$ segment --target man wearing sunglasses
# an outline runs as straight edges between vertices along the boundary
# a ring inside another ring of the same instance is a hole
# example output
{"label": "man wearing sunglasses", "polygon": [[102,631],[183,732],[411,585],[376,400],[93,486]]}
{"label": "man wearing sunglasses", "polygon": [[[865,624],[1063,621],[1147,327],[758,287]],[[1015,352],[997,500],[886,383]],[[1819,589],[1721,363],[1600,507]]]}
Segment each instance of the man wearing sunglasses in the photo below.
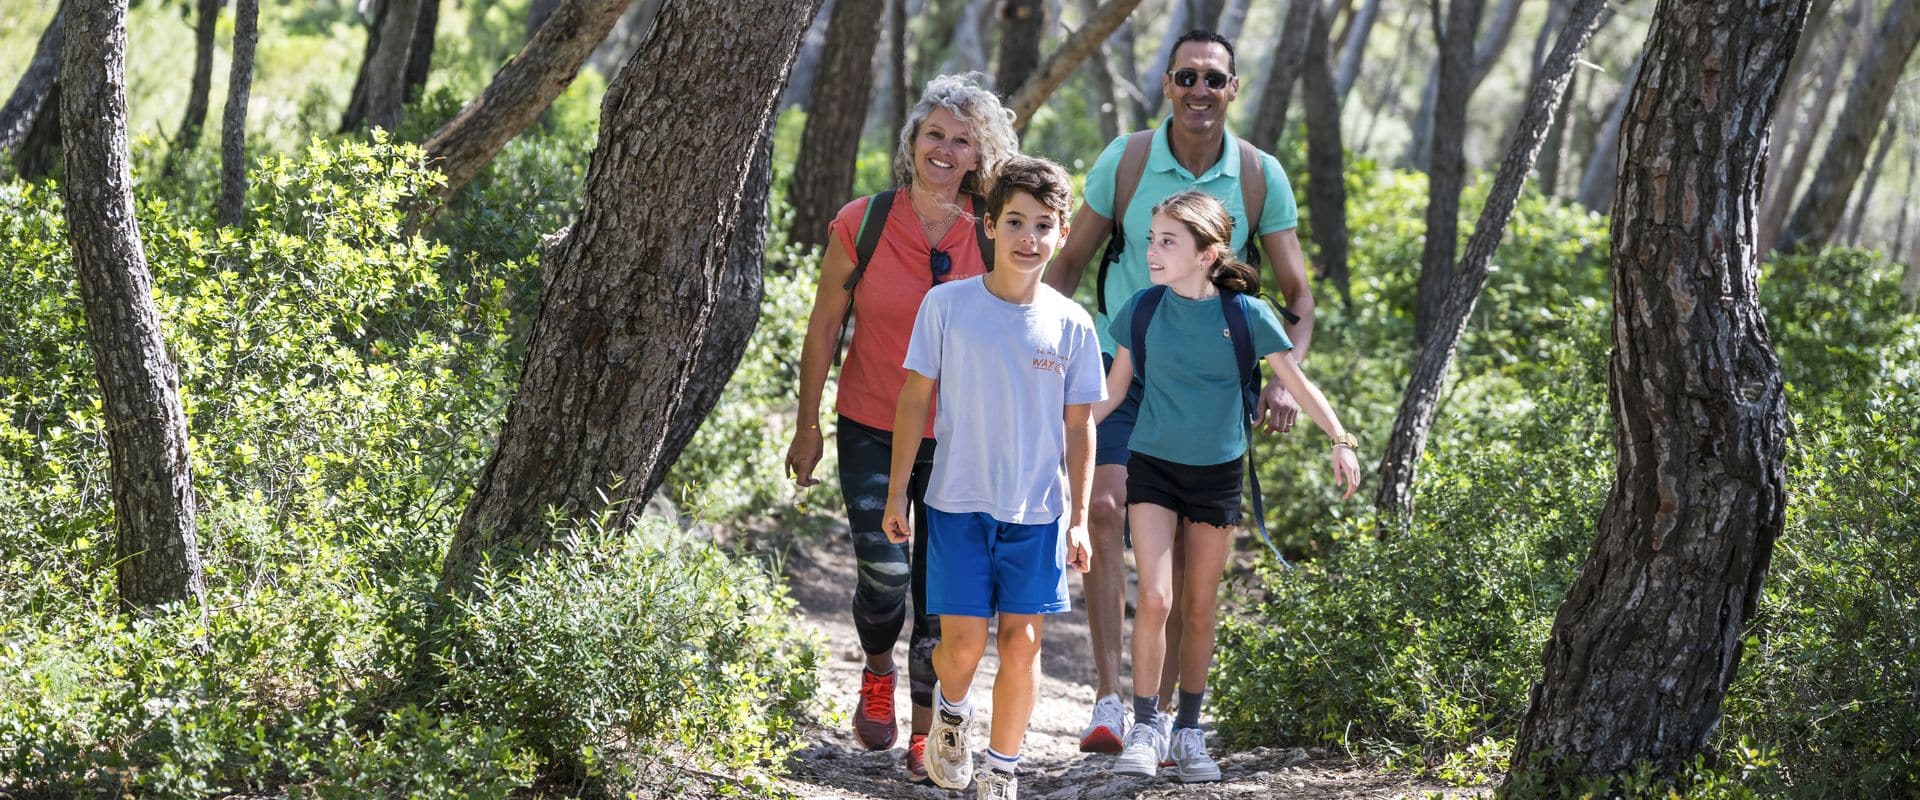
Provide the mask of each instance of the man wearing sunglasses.
{"label": "man wearing sunglasses", "polygon": [[[1144,244],[1153,206],[1180,190],[1196,189],[1220,199],[1234,219],[1233,248],[1257,267],[1262,262],[1249,246],[1255,238],[1271,267],[1277,303],[1290,312],[1286,329],[1296,360],[1304,361],[1311,342],[1314,304],[1296,231],[1297,207],[1288,180],[1275,157],[1244,144],[1226,132],[1227,110],[1240,91],[1231,42],[1211,31],[1193,30],[1177,39],[1161,87],[1173,110],[1157,129],[1121,135],[1104,150],[1085,179],[1085,200],[1071,221],[1069,238],[1050,268],[1045,282],[1072,297],[1101,243],[1112,237],[1098,271],[1096,329],[1109,359],[1116,345],[1108,336],[1108,314],[1149,283]],[[1084,581],[1097,680],[1093,722],[1083,731],[1082,751],[1116,753],[1122,749],[1130,702],[1120,696],[1119,670],[1126,578],[1122,549],[1126,502],[1128,442],[1140,398],[1137,380],[1124,403],[1099,426],[1089,529],[1094,547],[1091,568]],[[1292,430],[1300,407],[1275,380],[1261,393],[1256,423],[1272,433]],[[1169,699],[1177,676],[1179,613],[1169,619],[1167,659],[1159,695]],[[1176,593],[1181,565],[1175,548]]]}

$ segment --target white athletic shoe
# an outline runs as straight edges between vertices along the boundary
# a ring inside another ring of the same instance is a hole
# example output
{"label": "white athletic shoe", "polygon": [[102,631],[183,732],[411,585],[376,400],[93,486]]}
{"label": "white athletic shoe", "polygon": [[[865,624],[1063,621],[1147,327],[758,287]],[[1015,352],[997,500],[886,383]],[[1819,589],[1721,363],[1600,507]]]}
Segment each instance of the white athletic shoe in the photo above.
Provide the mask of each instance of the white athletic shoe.
{"label": "white athletic shoe", "polygon": [[1125,747],[1114,762],[1113,769],[1117,774],[1145,777],[1153,777],[1167,752],[1167,740],[1162,734],[1159,726],[1154,724],[1136,724],[1130,729]]}
{"label": "white athletic shoe", "polygon": [[1160,735],[1162,744],[1159,765],[1162,769],[1175,765],[1171,752],[1171,744],[1173,737],[1175,714],[1170,711],[1163,711],[1157,715],[1157,725]]}
{"label": "white athletic shoe", "polygon": [[948,789],[964,789],[973,779],[973,768],[970,738],[971,715],[963,719],[939,707],[940,689],[937,680],[934,689],[936,707],[927,742],[925,764],[929,779],[936,785]]}
{"label": "white athletic shoe", "polygon": [[1081,752],[1112,754],[1121,752],[1124,746],[1123,739],[1127,726],[1128,709],[1118,694],[1112,694],[1098,699],[1094,705],[1091,722],[1083,731],[1079,747]]}
{"label": "white athletic shoe", "polygon": [[1014,774],[991,768],[981,771],[977,785],[977,800],[1017,800],[1017,779]]}
{"label": "white athletic shoe", "polygon": [[1221,771],[1208,752],[1203,731],[1198,728],[1182,728],[1174,732],[1171,748],[1175,773],[1182,782],[1189,783],[1217,781],[1221,779]]}

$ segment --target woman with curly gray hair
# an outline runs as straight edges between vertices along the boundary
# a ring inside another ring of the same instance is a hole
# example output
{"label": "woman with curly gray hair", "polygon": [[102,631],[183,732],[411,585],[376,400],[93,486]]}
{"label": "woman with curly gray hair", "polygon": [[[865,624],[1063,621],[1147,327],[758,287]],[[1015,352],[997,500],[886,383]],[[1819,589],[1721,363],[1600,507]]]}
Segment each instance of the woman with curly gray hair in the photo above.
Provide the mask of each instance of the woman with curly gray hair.
{"label": "woman with curly gray hair", "polygon": [[924,612],[925,517],[923,503],[935,442],[923,439],[908,490],[916,523],[911,545],[889,543],[881,524],[887,498],[895,405],[906,376],[902,362],[921,301],[935,284],[979,275],[990,269],[991,248],[983,234],[984,196],[1001,165],[1018,152],[1012,117],[976,72],[930,80],[899,134],[897,188],[848,202],[833,219],[801,358],[798,419],[787,457],[787,468],[801,487],[818,483],[812,474],[824,451],[819,409],[823,387],[849,321],[856,322],[839,379],[835,423],[840,480],[858,565],[851,610],[867,661],[853,724],[857,738],[871,750],[891,749],[896,739],[894,648],[904,624],[906,600],[911,592],[914,614],[909,653],[911,735],[904,763],[910,781],[925,782],[924,739],[932,720],[933,650],[939,639],[937,620]]}

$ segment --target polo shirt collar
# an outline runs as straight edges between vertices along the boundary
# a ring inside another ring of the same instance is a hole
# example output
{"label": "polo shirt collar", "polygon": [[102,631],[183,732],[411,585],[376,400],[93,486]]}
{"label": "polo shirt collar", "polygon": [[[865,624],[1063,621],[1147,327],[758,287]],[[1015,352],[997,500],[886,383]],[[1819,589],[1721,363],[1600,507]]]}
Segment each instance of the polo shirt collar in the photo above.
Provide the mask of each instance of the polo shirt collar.
{"label": "polo shirt collar", "polygon": [[1240,158],[1227,156],[1236,152],[1237,145],[1231,133],[1223,133],[1223,147],[1218,161],[1202,175],[1194,178],[1170,151],[1170,128],[1173,123],[1172,115],[1165,117],[1155,131],[1147,164],[1149,170],[1180,175],[1198,183],[1207,181],[1217,176],[1223,176],[1237,180],[1239,176]]}

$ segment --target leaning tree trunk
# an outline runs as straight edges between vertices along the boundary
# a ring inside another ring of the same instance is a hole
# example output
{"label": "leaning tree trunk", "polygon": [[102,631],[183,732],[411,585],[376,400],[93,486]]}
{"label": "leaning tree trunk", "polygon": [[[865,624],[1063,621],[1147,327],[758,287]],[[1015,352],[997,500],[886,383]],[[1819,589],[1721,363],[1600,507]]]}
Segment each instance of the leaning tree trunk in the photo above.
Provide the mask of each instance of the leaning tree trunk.
{"label": "leaning tree trunk", "polygon": [[[1788,154],[1785,159],[1769,158],[1760,210],[1758,247],[1763,251],[1771,250],[1778,244],[1814,152],[1814,146],[1822,130],[1829,122],[1828,113],[1852,46],[1846,31],[1853,31],[1856,39],[1864,39],[1872,21],[1871,0],[1858,0],[1846,18],[1815,87],[1804,94],[1810,97],[1807,111],[1798,115],[1799,125],[1786,124],[1796,118],[1797,104],[1790,102],[1775,127],[1781,131],[1779,150]],[[1789,148],[1786,132],[1798,128]],[[1795,92],[1787,97],[1797,97],[1803,93]]]}
{"label": "leaning tree trunk", "polygon": [[258,34],[258,0],[236,0],[236,17],[227,97],[223,115],[221,186],[217,209],[217,224],[221,227],[240,227],[245,221],[246,168],[245,145],[245,128]]}
{"label": "leaning tree trunk", "polygon": [[403,103],[411,103],[420,99],[431,73],[432,58],[439,17],[440,0],[423,0],[414,28],[403,80]]}
{"label": "leaning tree trunk", "polygon": [[1037,68],[1040,58],[1040,44],[1045,23],[1045,6],[1041,0],[1003,0],[999,14],[999,40],[998,63],[994,75],[994,85],[1003,96],[1009,95],[1024,84]]}
{"label": "leaning tree trunk", "polygon": [[1107,0],[1090,14],[1085,23],[1056,48],[1026,81],[1013,90],[1006,106],[1015,113],[1014,124],[1017,132],[1024,133],[1033,115],[1081,63],[1099,51],[1102,43],[1128,16],[1138,5],[1140,0]]}
{"label": "leaning tree trunk", "polygon": [[66,42],[62,52],[60,113],[65,169],[61,187],[95,370],[101,389],[109,449],[117,542],[117,585],[122,605],[143,610],[171,602],[202,599],[204,579],[196,543],[194,490],[192,486],[186,422],[178,392],[178,374],[165,349],[157,307],[135,217],[127,139],[125,86],[126,0],[69,0]]}
{"label": "leaning tree trunk", "polygon": [[[1487,29],[1479,35],[1478,44],[1473,46],[1465,94],[1470,99],[1496,64],[1509,41],[1518,16],[1520,0],[1501,0]],[[1439,66],[1433,72],[1422,95],[1422,104],[1413,121],[1409,147],[1402,159],[1415,169],[1428,169],[1430,162],[1432,144],[1435,132],[1439,84]],[[1476,12],[1476,30],[1479,16]]]}
{"label": "leaning tree trunk", "polygon": [[1443,26],[1436,20],[1436,33],[1441,46],[1432,119],[1435,133],[1429,154],[1429,200],[1425,216],[1426,226],[1415,310],[1416,346],[1424,346],[1436,327],[1441,305],[1445,300],[1457,250],[1459,204],[1466,173],[1464,143],[1472,65],[1473,32],[1477,30],[1482,0],[1450,0]]}
{"label": "leaning tree trunk", "polygon": [[1740,662],[1742,633],[1755,611],[1773,544],[1783,527],[1785,424],[1783,382],[1758,299],[1755,206],[1767,146],[1766,135],[1811,0],[1663,0],[1656,8],[1627,126],[1612,229],[1613,341],[1609,381],[1618,456],[1615,481],[1598,521],[1598,537],[1555,619],[1511,761],[1518,773],[1612,775],[1644,762],[1672,774],[1704,750],[1717,727],[1725,694]]}
{"label": "leaning tree trunk", "polygon": [[60,159],[59,153],[62,143],[62,123],[59,111],[62,93],[60,84],[56,80],[46,97],[46,108],[35,117],[25,137],[15,148],[13,155],[15,175],[22,180],[36,180],[50,175],[55,165]]}
{"label": "leaning tree trunk", "polygon": [[223,0],[198,0],[195,4],[195,58],[188,99],[183,116],[164,162],[162,173],[163,177],[172,177],[177,174],[181,162],[198,146],[209,108],[217,23]]}
{"label": "leaning tree trunk", "polygon": [[36,120],[43,116],[58,117],[57,99],[54,94],[57,86],[66,15],[64,2],[44,30],[26,70],[4,106],[0,106],[0,151],[13,149],[26,139]]}
{"label": "leaning tree trunk", "polygon": [[[728,261],[747,255],[732,248],[756,151],[816,0],[689,0],[663,4],[651,35],[607,88],[600,131],[576,224],[543,266],[542,306],[529,337],[525,365],[505,425],[449,549],[440,582],[442,592],[466,592],[482,562],[509,569],[521,558],[568,545],[578,528],[571,524],[614,503],[615,524],[624,524],[638,514],[649,479],[678,456],[664,442],[673,421],[698,410],[685,401],[694,382],[726,382],[727,374],[701,374],[702,344],[717,314],[753,314],[753,309],[719,307]],[[705,84],[715,63],[728,63],[728,102],[707,104],[700,125],[656,125],[685,114],[688,87]]]}
{"label": "leaning tree trunk", "polygon": [[1315,261],[1321,277],[1333,282],[1344,304],[1351,305],[1350,289],[1344,158],[1341,124],[1341,100],[1332,69],[1329,43],[1332,10],[1322,7],[1316,10],[1310,32],[1302,79],[1302,95],[1308,141],[1308,161],[1309,177],[1307,188],[1312,234],[1318,252]]}
{"label": "leaning tree trunk", "polygon": [[342,132],[358,131],[377,126],[390,130],[397,126],[402,116],[406,76],[416,26],[419,21],[424,0],[380,0],[375,16],[370,22],[366,52],[342,124]]}
{"label": "leaning tree trunk", "polygon": [[1192,5],[1188,0],[1168,0],[1170,14],[1160,44],[1150,62],[1136,65],[1140,74],[1135,83],[1141,91],[1141,118],[1149,124],[1158,116],[1165,96],[1162,87],[1163,75],[1170,61],[1174,44],[1178,37],[1190,29],[1208,26],[1195,22]]}
{"label": "leaning tree trunk", "polygon": [[430,137],[425,145],[429,161],[448,177],[441,193],[441,203],[447,203],[512,140],[531,125],[570,84],[587,58],[604,39],[629,5],[629,0],[564,0],[523,48],[501,68],[484,91]]}
{"label": "leaning tree trunk", "polygon": [[825,247],[829,222],[851,195],[862,130],[868,117],[872,78],[871,62],[878,42],[882,0],[836,0],[820,71],[815,81],[789,191],[793,209],[788,241],[799,245]]}
{"label": "leaning tree trunk", "polygon": [[1248,140],[1262,149],[1277,151],[1285,130],[1293,88],[1300,75],[1306,56],[1310,36],[1320,0],[1289,0],[1288,10],[1283,22],[1256,108]]}
{"label": "leaning tree trunk", "polygon": [[1632,97],[1632,88],[1636,83],[1645,59],[1644,51],[1635,56],[1634,64],[1627,74],[1623,85],[1611,106],[1608,114],[1595,135],[1595,142],[1588,152],[1576,201],[1592,212],[1605,213],[1610,209],[1618,170],[1620,133],[1625,119],[1626,110]]}
{"label": "leaning tree trunk", "polygon": [[[910,74],[908,66],[906,33],[909,19],[905,0],[885,0],[888,12],[888,102],[886,119],[888,124],[885,130],[896,132],[903,127],[911,106],[912,99],[909,94]],[[890,163],[894,175],[905,166],[899,162],[898,148],[894,146]]]}
{"label": "leaning tree trunk", "polygon": [[1357,80],[1364,57],[1367,43],[1381,8],[1382,0],[1366,0],[1355,15],[1340,50],[1338,67],[1334,73],[1337,98],[1343,103]]}
{"label": "leaning tree trunk", "polygon": [[1848,246],[1857,246],[1864,220],[1872,210],[1871,201],[1875,194],[1884,167],[1893,145],[1898,138],[1898,109],[1890,109],[1887,120],[1878,136],[1876,151],[1865,173],[1865,181],[1846,221],[1847,232],[1845,240]]}
{"label": "leaning tree trunk", "polygon": [[1781,249],[1824,246],[1833,236],[1841,214],[1864,165],[1865,158],[1904,68],[1920,39],[1920,3],[1909,1],[1892,3],[1869,50],[1857,69],[1844,106],[1812,183],[1792,217],[1780,242]]}
{"label": "leaning tree trunk", "polygon": [[1565,17],[1565,27],[1532,84],[1529,101],[1438,313],[1433,334],[1419,349],[1379,470],[1380,481],[1375,500],[1379,534],[1384,536],[1393,525],[1406,523],[1413,513],[1413,491],[1417,465],[1438,409],[1442,384],[1489,273],[1491,262],[1513,213],[1518,198],[1573,79],[1573,68],[1598,28],[1607,0],[1578,0]]}

